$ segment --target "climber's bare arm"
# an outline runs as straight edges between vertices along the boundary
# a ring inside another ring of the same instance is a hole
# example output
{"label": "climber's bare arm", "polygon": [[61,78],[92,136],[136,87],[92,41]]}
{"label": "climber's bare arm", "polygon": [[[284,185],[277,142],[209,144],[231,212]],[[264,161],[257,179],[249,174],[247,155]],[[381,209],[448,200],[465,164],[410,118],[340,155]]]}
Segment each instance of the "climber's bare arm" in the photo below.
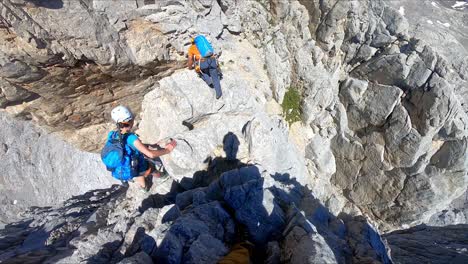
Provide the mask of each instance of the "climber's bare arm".
{"label": "climber's bare arm", "polygon": [[193,69],[193,60],[192,56],[189,55],[188,58],[187,66],[189,69]]}
{"label": "climber's bare arm", "polygon": [[146,156],[152,159],[165,155],[171,152],[177,144],[175,140],[173,140],[163,148],[162,149],[152,150],[150,149],[138,139],[134,142],[134,146],[141,152]]}

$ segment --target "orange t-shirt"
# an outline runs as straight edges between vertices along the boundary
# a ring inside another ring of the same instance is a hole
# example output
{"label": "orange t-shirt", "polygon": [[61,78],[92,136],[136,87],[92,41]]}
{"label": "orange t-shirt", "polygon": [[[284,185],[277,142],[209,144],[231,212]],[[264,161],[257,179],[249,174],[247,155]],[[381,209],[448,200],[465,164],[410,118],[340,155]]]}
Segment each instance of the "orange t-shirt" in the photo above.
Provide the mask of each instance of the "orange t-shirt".
{"label": "orange t-shirt", "polygon": [[199,60],[201,59],[201,55],[197,48],[195,44],[192,44],[189,48],[188,53],[188,57],[193,59],[193,58],[198,61]]}

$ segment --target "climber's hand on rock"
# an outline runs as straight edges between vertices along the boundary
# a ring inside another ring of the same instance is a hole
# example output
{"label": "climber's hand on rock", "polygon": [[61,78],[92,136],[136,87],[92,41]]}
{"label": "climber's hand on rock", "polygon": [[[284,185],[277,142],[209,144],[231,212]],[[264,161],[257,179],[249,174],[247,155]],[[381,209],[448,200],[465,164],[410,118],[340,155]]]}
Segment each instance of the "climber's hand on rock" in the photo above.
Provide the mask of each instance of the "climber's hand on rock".
{"label": "climber's hand on rock", "polygon": [[162,149],[161,145],[158,141],[158,143],[150,144],[146,144],[144,145],[150,149]]}
{"label": "climber's hand on rock", "polygon": [[171,152],[177,145],[177,143],[173,138],[170,143],[166,145],[166,146],[165,148]]}

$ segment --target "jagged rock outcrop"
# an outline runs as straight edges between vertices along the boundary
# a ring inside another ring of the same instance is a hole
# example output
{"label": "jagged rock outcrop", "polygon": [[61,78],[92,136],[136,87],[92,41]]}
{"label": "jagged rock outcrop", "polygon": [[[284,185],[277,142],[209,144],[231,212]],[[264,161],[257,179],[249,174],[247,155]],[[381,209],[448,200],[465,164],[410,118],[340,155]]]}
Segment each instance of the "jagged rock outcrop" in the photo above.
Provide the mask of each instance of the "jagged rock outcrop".
{"label": "jagged rock outcrop", "polygon": [[[442,56],[447,59],[447,63],[451,65],[455,71],[455,76],[459,75],[461,78],[456,78],[456,82],[452,83],[463,108],[466,113],[466,88],[468,85],[466,76],[468,68],[467,46],[466,23],[460,22],[466,20],[467,4],[460,1],[440,1],[424,2],[417,4],[411,1],[393,1],[388,3],[390,4],[408,19],[410,33],[417,38],[425,41]],[[432,225],[442,225],[466,223],[466,213],[462,213],[468,208],[466,204],[466,191],[448,207],[443,209],[432,216],[428,223]],[[463,146],[458,150],[463,151]],[[415,10],[423,12],[414,12]]]}
{"label": "jagged rock outcrop", "polygon": [[[443,56],[439,55],[421,41],[410,37],[408,33],[408,23],[394,10],[379,1],[365,2],[338,1],[331,3],[310,3],[305,6],[309,12],[294,4],[269,6],[278,16],[275,39],[288,38],[296,41],[276,44],[290,52],[284,57],[292,66],[290,76],[295,76],[304,91],[304,121],[313,128],[310,149],[330,144],[335,161],[335,167],[320,163],[315,150],[309,150],[314,155],[306,156],[311,162],[310,173],[320,175],[343,191],[343,195],[367,213],[382,221],[384,228],[428,220],[432,214],[446,206],[466,190],[466,128],[467,118],[464,109],[464,101],[457,95],[461,84],[466,83],[461,75],[456,72]],[[313,21],[318,19],[322,22],[315,28],[304,29],[296,21]],[[272,35],[266,27],[255,35],[260,41]],[[323,200],[337,202],[331,191],[320,196]],[[442,156],[450,157],[454,162],[440,162]],[[263,12],[261,17],[267,20],[271,14]],[[307,48],[312,57],[302,56]],[[328,168],[324,172],[317,168]],[[321,182],[320,188],[327,186]],[[309,34],[308,29],[316,35]]]}

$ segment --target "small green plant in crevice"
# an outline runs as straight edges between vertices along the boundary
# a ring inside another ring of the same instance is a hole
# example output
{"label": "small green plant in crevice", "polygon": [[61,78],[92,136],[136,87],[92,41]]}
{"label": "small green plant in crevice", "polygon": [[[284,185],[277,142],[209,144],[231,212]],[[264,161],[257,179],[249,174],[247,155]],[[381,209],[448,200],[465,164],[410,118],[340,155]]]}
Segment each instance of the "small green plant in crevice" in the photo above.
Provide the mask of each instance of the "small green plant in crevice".
{"label": "small green plant in crevice", "polygon": [[285,94],[283,101],[281,105],[283,110],[283,114],[286,121],[290,124],[295,123],[293,122],[301,121],[301,94],[296,88],[290,87]]}

